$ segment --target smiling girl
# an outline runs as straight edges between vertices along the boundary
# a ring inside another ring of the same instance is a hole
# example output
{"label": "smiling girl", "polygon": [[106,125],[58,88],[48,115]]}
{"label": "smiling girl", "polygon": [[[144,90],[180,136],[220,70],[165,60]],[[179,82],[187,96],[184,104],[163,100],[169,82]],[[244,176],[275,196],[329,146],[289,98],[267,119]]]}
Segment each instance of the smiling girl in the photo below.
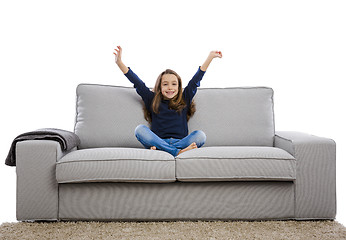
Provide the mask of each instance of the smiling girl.
{"label": "smiling girl", "polygon": [[199,67],[196,73],[183,90],[182,85],[182,81],[180,77],[175,71],[168,69],[160,74],[152,92],[135,73],[122,62],[122,48],[118,45],[115,51],[115,61],[119,68],[134,85],[138,94],[142,97],[145,106],[144,110],[145,118],[151,125],[150,129],[144,125],[137,126],[135,130],[135,135],[145,148],[156,150],[163,150],[173,155],[174,157],[186,151],[200,147],[206,142],[206,136],[203,131],[197,130],[188,135],[188,127],[187,122],[191,118],[195,111],[195,106],[193,98],[208,67],[212,60],[217,57],[222,59],[222,53],[219,51],[211,51],[203,65]]}

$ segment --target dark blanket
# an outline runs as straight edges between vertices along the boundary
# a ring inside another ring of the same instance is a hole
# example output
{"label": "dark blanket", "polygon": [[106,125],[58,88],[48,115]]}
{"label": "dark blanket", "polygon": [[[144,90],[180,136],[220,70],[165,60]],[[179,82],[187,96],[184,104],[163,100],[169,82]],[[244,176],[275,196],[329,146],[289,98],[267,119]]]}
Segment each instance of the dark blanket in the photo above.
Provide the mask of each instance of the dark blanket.
{"label": "dark blanket", "polygon": [[59,142],[60,145],[62,150],[70,150],[80,144],[80,140],[78,136],[74,133],[69,131],[59,129],[49,128],[44,128],[42,129],[38,129],[38,130],[21,134],[14,139],[11,146],[10,150],[6,159],[5,164],[9,166],[16,166],[16,158],[15,154],[16,150],[16,143],[20,141],[31,140],[51,140]]}

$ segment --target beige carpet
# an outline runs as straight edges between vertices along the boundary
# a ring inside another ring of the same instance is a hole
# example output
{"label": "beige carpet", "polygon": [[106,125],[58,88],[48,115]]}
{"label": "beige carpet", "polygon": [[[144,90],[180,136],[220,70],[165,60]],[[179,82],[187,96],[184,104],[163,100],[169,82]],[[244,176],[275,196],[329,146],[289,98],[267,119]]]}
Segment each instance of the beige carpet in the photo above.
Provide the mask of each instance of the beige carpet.
{"label": "beige carpet", "polygon": [[190,222],[176,221],[178,222],[64,222],[42,223],[3,223],[0,227],[0,240],[20,239],[24,240],[28,239],[32,240],[49,239],[106,239],[190,239],[230,239],[234,240],[239,239],[243,240],[250,239],[305,239],[317,239],[321,240],[328,239],[346,239],[346,228],[341,224],[335,221],[268,221],[258,222],[232,221],[228,222],[218,221],[206,222],[202,221]]}

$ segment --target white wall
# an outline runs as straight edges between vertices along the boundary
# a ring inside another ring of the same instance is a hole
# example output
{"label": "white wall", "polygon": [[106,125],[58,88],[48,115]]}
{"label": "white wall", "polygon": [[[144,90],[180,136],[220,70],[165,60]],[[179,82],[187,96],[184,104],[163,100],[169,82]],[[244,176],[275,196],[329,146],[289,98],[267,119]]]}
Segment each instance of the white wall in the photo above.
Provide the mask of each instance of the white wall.
{"label": "white wall", "polygon": [[[11,142],[18,134],[44,127],[52,127],[73,130],[75,109],[75,88],[80,82],[131,86],[114,63],[113,49],[119,44],[124,48],[123,61],[135,71],[149,86],[153,86],[159,73],[166,68],[177,70],[186,84],[211,50],[222,50],[224,59],[214,59],[203,80],[202,87],[269,86],[275,90],[276,129],[301,131],[334,139],[337,143],[338,220],[346,225],[346,194],[342,185],[346,178],[344,173],[346,153],[345,126],[345,96],[343,86],[346,79],[346,2],[341,0],[310,1],[306,0],[280,1],[276,0],[215,1],[72,1],[23,1],[14,0],[0,2],[0,73],[1,85],[0,90],[1,120],[0,157],[5,160]],[[0,163],[0,184],[2,195],[0,202],[0,222],[15,221],[15,169]]]}

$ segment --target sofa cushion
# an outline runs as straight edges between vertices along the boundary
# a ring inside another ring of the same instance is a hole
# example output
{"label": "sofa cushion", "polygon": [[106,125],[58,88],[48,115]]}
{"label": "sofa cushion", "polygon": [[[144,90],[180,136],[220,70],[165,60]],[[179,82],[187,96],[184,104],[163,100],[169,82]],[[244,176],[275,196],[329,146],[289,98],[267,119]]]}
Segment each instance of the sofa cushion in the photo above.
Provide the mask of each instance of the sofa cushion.
{"label": "sofa cushion", "polygon": [[292,181],[296,179],[296,161],[294,157],[282,149],[271,147],[206,147],[188,151],[177,156],[176,161],[176,172],[178,181],[273,181]]}
{"label": "sofa cushion", "polygon": [[80,84],[77,88],[77,98],[75,132],[81,140],[80,149],[102,147],[128,147],[133,148],[142,146],[137,140],[134,134],[135,127],[141,124],[145,124],[145,121],[142,108],[142,101],[140,97],[136,92],[134,88],[110,86],[89,84]]}
{"label": "sofa cushion", "polygon": [[[195,97],[197,111],[188,124],[190,132],[197,130],[203,130],[207,136],[206,146],[273,146],[274,134],[273,91],[271,88],[261,87],[252,87],[248,88],[213,88],[209,89],[205,88],[199,88]],[[142,147],[135,137],[134,132],[135,128],[140,124],[146,124],[143,113],[141,99],[133,88],[88,84],[80,84],[77,88],[77,111],[75,127],[75,132],[81,140],[80,149],[99,147]]]}
{"label": "sofa cushion", "polygon": [[273,89],[265,87],[249,87],[247,88],[228,88],[198,89],[195,99],[197,111],[189,122],[189,128],[190,132],[197,130],[203,130],[206,134],[207,140],[204,146],[267,146],[272,147],[273,145],[275,132],[274,125],[273,98]]}
{"label": "sofa cushion", "polygon": [[175,161],[174,157],[167,153],[162,151],[156,151],[143,149],[125,148],[95,148],[91,149],[77,150],[66,155],[56,163],[56,176],[58,183],[94,182],[172,182],[176,181],[175,174]]}

